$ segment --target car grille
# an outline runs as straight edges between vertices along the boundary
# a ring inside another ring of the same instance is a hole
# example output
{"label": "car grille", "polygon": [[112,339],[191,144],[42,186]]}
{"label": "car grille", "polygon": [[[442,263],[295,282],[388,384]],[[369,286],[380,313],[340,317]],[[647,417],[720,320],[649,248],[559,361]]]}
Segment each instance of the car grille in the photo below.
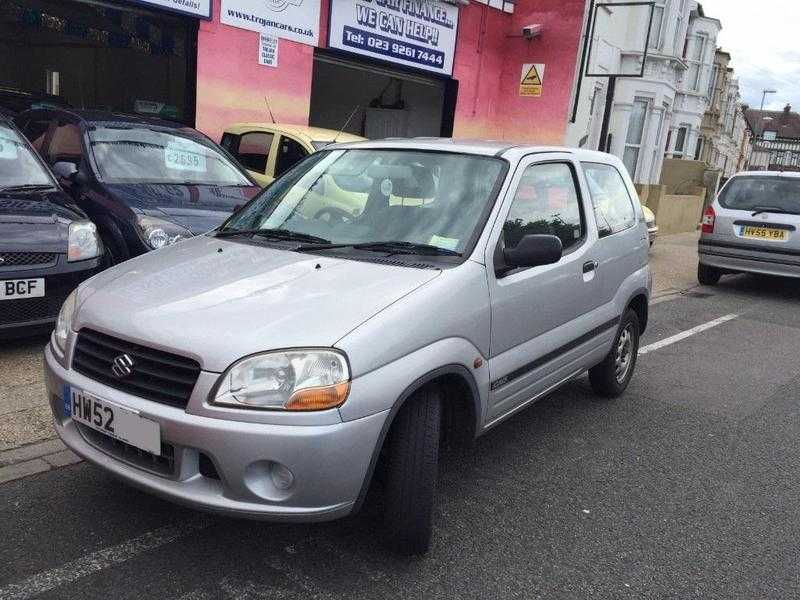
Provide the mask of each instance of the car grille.
{"label": "car grille", "polygon": [[58,256],[56,253],[28,252],[0,252],[0,270],[9,267],[50,267],[56,264]]}
{"label": "car grille", "polygon": [[57,293],[45,297],[14,300],[8,300],[0,302],[0,326],[6,325],[21,324],[28,322],[44,320],[52,320],[56,318],[66,297],[65,293]]}
{"label": "car grille", "polygon": [[170,444],[162,442],[160,456],[151,453],[96,431],[82,424],[78,424],[78,429],[86,441],[99,450],[111,456],[145,470],[147,470],[159,475],[169,477],[175,473],[175,454],[174,447]]}
{"label": "car grille", "polygon": [[[73,359],[73,368],[78,372],[111,387],[151,401],[182,408],[186,407],[200,373],[200,367],[197,362],[189,358],[153,349],[93,331],[85,329],[79,332]],[[130,375],[123,377],[116,376],[112,369],[115,359],[127,354],[133,362]]]}

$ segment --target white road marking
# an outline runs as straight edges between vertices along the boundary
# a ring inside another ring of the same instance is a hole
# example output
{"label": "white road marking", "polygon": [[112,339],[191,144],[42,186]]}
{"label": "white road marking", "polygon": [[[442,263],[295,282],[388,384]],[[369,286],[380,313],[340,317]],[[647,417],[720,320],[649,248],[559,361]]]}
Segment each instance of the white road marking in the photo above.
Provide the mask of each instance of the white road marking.
{"label": "white road marking", "polygon": [[645,355],[649,353],[663,348],[707,330],[737,318],[739,314],[729,314],[701,325],[695,327],[659,341],[643,347],[639,349],[639,355]]}
{"label": "white road marking", "polygon": [[162,527],[116,545],[89,554],[56,568],[36,574],[24,580],[0,588],[0,600],[26,600],[109,567],[126,561],[145,552],[155,549],[209,526],[213,522],[205,516],[188,521]]}

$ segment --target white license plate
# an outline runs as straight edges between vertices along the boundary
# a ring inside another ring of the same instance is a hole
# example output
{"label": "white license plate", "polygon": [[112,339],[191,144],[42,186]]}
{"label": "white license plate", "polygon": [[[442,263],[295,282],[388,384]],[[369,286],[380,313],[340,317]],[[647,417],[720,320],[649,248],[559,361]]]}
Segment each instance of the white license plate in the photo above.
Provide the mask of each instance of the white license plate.
{"label": "white license plate", "polygon": [[0,280],[0,301],[5,300],[9,300],[44,297],[45,295],[45,278],[36,278],[34,279]]}
{"label": "white license plate", "polygon": [[64,411],[66,416],[71,416],[73,420],[77,421],[108,436],[119,440],[158,456],[161,455],[160,427],[157,422],[141,417],[137,412],[114,404],[72,387],[65,385],[64,394]]}

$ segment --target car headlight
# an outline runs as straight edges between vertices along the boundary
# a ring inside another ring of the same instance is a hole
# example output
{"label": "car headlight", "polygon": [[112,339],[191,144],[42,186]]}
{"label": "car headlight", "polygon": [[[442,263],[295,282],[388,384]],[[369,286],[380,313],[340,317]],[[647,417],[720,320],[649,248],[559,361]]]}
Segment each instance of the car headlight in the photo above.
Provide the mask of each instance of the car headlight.
{"label": "car headlight", "polygon": [[310,411],[330,409],[342,405],[348,396],[350,385],[349,367],[346,358],[338,351],[308,349],[270,352],[256,355],[243,359],[231,366],[221,379],[212,400],[213,404],[247,408],[299,411]]}
{"label": "car headlight", "polygon": [[144,240],[151,249],[158,249],[178,242],[193,236],[189,231],[177,224],[159,218],[143,215],[137,216],[137,222],[143,236]]}
{"label": "car headlight", "polygon": [[76,307],[77,289],[68,296],[62,306],[57,318],[54,334],[54,339],[59,350],[64,353],[66,349],[66,344],[69,331],[71,329]]}
{"label": "car headlight", "polygon": [[81,261],[98,257],[102,254],[102,245],[99,238],[95,224],[88,221],[78,221],[70,223],[68,237],[68,254],[67,258],[68,262],[72,262]]}

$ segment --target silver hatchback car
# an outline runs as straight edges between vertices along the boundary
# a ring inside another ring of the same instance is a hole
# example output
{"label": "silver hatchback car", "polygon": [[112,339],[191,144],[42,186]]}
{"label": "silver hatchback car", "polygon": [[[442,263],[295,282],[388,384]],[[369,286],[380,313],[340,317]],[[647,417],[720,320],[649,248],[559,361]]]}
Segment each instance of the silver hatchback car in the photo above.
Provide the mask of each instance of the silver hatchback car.
{"label": "silver hatchback car", "polygon": [[702,219],[699,249],[698,281],[704,285],[716,285],[723,274],[746,272],[779,276],[800,277],[800,173],[778,172],[743,172],[731,178],[721,190],[713,203],[706,208]]}
{"label": "silver hatchback car", "polygon": [[128,482],[176,502],[237,516],[292,521],[328,520],[351,514],[361,506],[376,470],[381,469],[387,529],[402,552],[424,553],[430,541],[440,439],[470,441],[556,388],[588,371],[593,389],[604,398],[622,395],[634,372],[640,335],[647,325],[651,281],[647,229],[634,188],[621,162],[609,155],[585,151],[446,140],[418,139],[338,145],[308,157],[211,233],[120,264],[86,282],[66,301],[46,353],[46,381],[58,434],[73,451]]}

